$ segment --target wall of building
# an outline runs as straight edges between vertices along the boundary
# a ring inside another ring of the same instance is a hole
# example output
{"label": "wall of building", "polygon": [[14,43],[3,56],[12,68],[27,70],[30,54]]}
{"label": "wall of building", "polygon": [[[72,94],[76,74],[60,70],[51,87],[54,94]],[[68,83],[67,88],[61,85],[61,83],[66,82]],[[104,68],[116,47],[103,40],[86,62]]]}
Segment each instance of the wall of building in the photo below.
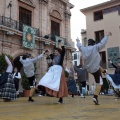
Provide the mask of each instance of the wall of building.
{"label": "wall of building", "polygon": [[[91,9],[88,9],[90,10],[84,12],[86,16],[86,25],[87,35],[87,39],[91,38],[95,40],[95,31],[105,30],[104,31],[104,33],[109,32],[113,33],[112,34],[112,36],[110,36],[106,45],[104,49],[100,50],[102,51],[106,51],[106,62],[108,73],[114,73],[114,68],[109,68],[108,65],[108,61],[107,48],[116,47],[120,47],[120,39],[119,41],[120,35],[120,14],[119,16],[118,11],[111,12],[109,13],[103,14],[103,19],[95,21],[94,20],[94,15],[93,13],[97,11],[102,10],[106,8],[112,7],[113,6],[120,5],[120,1],[114,1],[116,2],[105,4],[106,5],[101,5],[94,7],[96,6],[91,7]],[[93,76],[90,73],[89,75],[89,81],[90,87],[94,82],[95,84]]]}
{"label": "wall of building", "polygon": [[[27,9],[32,11],[32,27],[37,28],[39,29],[40,35],[35,38],[35,49],[32,50],[28,49],[22,47],[22,35],[23,33],[15,29],[14,29],[4,26],[3,27],[1,23],[0,26],[0,54],[4,53],[6,54],[10,54],[15,60],[15,58],[25,54],[26,52],[31,53],[33,57],[35,57],[41,53],[42,53],[42,51],[46,49],[50,49],[53,52],[55,46],[55,42],[51,41],[50,39],[46,39],[39,36],[43,36],[47,34],[50,34],[51,28],[51,18],[59,19],[56,17],[58,16],[51,15],[53,10],[56,10],[57,15],[59,15],[58,17],[61,17],[61,33],[60,37],[62,37],[66,39],[70,43],[73,41],[69,38],[71,38],[70,27],[70,14],[68,14],[70,10],[69,11],[70,7],[67,6],[69,5],[68,1],[60,0],[48,0],[48,2],[46,2],[43,0],[29,0],[33,2],[27,3],[21,1],[26,1],[24,0],[12,0],[11,14],[11,18],[14,20],[18,21],[19,19],[19,6],[21,6]],[[36,76],[38,82],[40,79],[45,73],[47,69],[47,65],[45,57],[38,61],[36,67],[37,65]],[[1,0],[0,9],[0,16],[10,17],[10,8],[8,8],[8,3],[9,5],[10,0]],[[75,49],[70,46],[65,46],[66,50],[65,61],[66,62],[72,55],[71,49]],[[7,35],[7,31],[11,31],[15,33],[12,35]],[[46,40],[49,44],[45,44]],[[66,16],[65,14],[66,12]]]}

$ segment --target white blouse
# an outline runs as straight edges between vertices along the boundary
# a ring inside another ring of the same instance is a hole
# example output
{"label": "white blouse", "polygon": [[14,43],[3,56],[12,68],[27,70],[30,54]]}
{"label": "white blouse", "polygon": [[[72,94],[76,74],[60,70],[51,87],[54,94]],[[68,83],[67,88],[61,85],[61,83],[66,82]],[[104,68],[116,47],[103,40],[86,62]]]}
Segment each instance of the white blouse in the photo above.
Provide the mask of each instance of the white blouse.
{"label": "white blouse", "polygon": [[8,65],[7,70],[6,68],[6,72],[12,73],[13,69],[12,63],[11,63],[9,59],[5,54],[5,59]]}

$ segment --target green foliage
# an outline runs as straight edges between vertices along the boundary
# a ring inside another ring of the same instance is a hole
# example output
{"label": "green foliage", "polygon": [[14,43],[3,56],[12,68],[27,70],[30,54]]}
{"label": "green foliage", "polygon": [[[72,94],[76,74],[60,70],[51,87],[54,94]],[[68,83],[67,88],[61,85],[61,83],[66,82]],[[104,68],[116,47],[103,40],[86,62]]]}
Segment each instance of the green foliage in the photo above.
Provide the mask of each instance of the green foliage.
{"label": "green foliage", "polygon": [[24,90],[30,90],[30,86],[29,81],[26,77],[24,73],[22,76],[22,80],[21,84]]}
{"label": "green foliage", "polygon": [[[0,74],[4,72],[6,69],[8,65],[7,64],[5,60],[5,54],[1,54],[3,55],[0,55]],[[12,56],[8,55],[7,55],[11,62],[13,60]]]}

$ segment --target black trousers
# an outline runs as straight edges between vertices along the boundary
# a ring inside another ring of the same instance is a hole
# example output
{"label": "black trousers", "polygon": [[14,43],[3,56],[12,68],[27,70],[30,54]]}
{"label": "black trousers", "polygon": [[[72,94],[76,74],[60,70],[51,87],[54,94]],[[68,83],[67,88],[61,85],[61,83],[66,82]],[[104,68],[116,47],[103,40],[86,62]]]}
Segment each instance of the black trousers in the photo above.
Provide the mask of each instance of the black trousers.
{"label": "black trousers", "polygon": [[96,83],[100,83],[100,76],[102,79],[102,76],[100,70],[100,69],[96,72],[91,74],[95,77],[94,78]]}
{"label": "black trousers", "polygon": [[14,82],[16,90],[17,92],[19,89],[19,79],[16,79],[15,77]]}
{"label": "black trousers", "polygon": [[33,76],[26,79],[30,80],[29,81],[30,86],[34,86],[35,84],[35,76]]}
{"label": "black trousers", "polygon": [[82,86],[82,87],[86,87],[86,81],[82,81],[84,82],[80,82]]}

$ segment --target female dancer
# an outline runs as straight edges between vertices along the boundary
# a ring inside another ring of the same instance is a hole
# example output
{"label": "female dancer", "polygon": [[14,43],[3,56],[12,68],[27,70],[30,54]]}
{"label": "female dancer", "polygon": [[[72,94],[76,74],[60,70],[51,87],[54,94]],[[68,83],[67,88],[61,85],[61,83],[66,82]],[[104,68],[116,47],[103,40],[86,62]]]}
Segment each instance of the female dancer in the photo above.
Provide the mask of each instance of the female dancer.
{"label": "female dancer", "polygon": [[16,91],[13,78],[12,76],[14,75],[12,74],[13,68],[12,64],[7,56],[5,54],[5,60],[8,65],[8,66],[5,73],[2,73],[0,77],[0,98],[1,96],[4,100],[4,102],[8,102],[12,100],[15,100],[16,98]]}
{"label": "female dancer", "polygon": [[73,64],[70,60],[69,62],[69,67],[70,65],[69,69],[66,64],[65,68],[65,72],[69,73],[68,74],[68,77],[67,75],[66,79],[68,90],[68,94],[69,92],[70,96],[71,94],[74,99],[74,95],[77,95],[77,90],[76,83],[74,79],[74,75],[75,73],[74,69]]}
{"label": "female dancer", "polygon": [[59,43],[59,48],[55,48],[54,55],[54,56],[50,54],[52,61],[52,65],[49,69],[48,71],[39,82],[39,85],[45,86],[46,87],[46,91],[49,95],[59,98],[58,103],[63,103],[63,97],[68,96],[67,86],[66,83],[64,71],[62,68],[64,56],[65,54],[65,50],[64,45],[63,47],[61,40]]}

